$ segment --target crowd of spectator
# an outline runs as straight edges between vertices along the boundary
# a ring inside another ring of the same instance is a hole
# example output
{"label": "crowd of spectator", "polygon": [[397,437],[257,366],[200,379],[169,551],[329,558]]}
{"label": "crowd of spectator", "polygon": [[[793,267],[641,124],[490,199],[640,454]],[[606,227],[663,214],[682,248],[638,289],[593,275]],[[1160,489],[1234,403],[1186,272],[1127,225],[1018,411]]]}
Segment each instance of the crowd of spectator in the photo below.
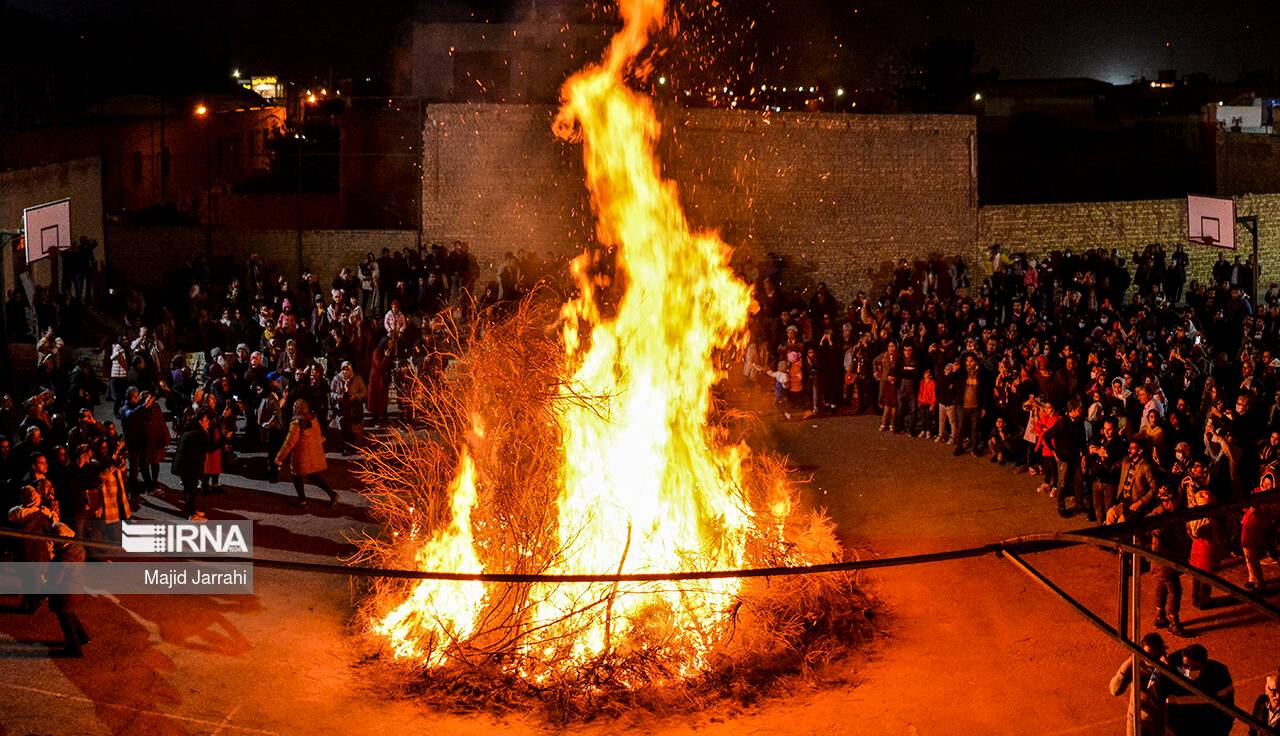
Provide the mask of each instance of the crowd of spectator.
{"label": "crowd of spectator", "polygon": [[[26,393],[0,398],[0,492],[11,528],[118,542],[121,524],[162,487],[160,469],[167,458],[181,486],[180,513],[193,521],[205,520],[204,507],[222,490],[221,475],[232,470],[276,482],[287,468],[300,506],[306,506],[305,484],[319,485],[332,505],[338,497],[326,481],[326,439],[347,455],[363,444],[365,422],[387,423],[393,391],[399,400],[399,420],[412,421],[410,394],[440,375],[449,359],[464,349],[465,325],[478,310],[509,302],[565,268],[524,252],[508,254],[497,277],[474,298],[478,266],[463,242],[451,246],[367,255],[361,262],[341,269],[326,283],[307,271],[296,281],[258,256],[215,277],[203,259],[195,255],[167,280],[173,290],[125,288],[117,295],[96,295],[112,331],[94,348],[81,330],[84,310],[65,307],[95,298],[74,268],[64,291],[39,289],[36,300],[49,308],[29,310],[21,288],[10,294],[9,339],[30,339],[30,322],[38,329],[33,385]],[[0,540],[3,553],[27,561],[86,559],[80,544]],[[68,648],[77,653],[87,637],[62,597],[48,597],[63,619]],[[27,596],[23,607],[34,608],[42,597]]]}
{"label": "crowd of spectator", "polygon": [[[781,289],[782,265],[772,259],[757,269],[756,304],[743,373],[771,386],[784,414],[878,413],[881,430],[928,439],[1038,477],[1039,488],[1063,514],[1111,524],[1273,489],[1280,452],[1280,288],[1274,284],[1254,303],[1254,264],[1218,260],[1211,283],[1186,282],[1187,253],[1152,245],[1126,263],[1116,251],[1058,252],[1036,259],[995,248],[975,273],[961,258],[898,264],[881,289],[840,302],[823,283],[811,291]],[[25,400],[0,402],[0,461],[11,525],[108,539],[160,483],[160,468],[173,448],[171,468],[182,484],[184,515],[198,521],[229,466],[276,481],[287,466],[299,505],[306,505],[305,483],[314,483],[336,500],[324,478],[326,437],[346,454],[361,446],[365,422],[385,423],[393,390],[401,398],[402,420],[413,388],[434,379],[463,348],[464,324],[477,309],[516,300],[538,282],[563,289],[564,264],[523,252],[506,254],[495,280],[477,290],[478,265],[463,242],[416,251],[372,253],[323,281],[310,271],[296,281],[258,256],[215,278],[197,255],[169,280],[174,292],[123,289],[107,310],[121,328],[94,350],[71,350],[57,309],[38,316],[36,387]],[[1263,586],[1268,557],[1275,557],[1276,508],[1265,504],[1244,513],[1160,528],[1149,542],[1159,551],[1212,572],[1229,553],[1243,556],[1249,588]],[[1158,626],[1180,634],[1181,576],[1175,568],[1157,569]],[[1208,606],[1211,590],[1194,582],[1190,602]],[[24,547],[18,553],[53,558],[59,551]]]}
{"label": "crowd of spectator", "polygon": [[[1218,259],[1211,283],[1186,282],[1186,251],[1152,244],[1126,262],[1115,250],[1059,251],[1039,259],[1006,253],[997,245],[976,275],[961,261],[900,262],[881,291],[856,294],[843,305],[822,283],[810,294],[782,291],[775,263],[760,269],[755,286],[758,306],[742,371],[750,379],[772,384],[775,403],[785,416],[847,412],[880,414],[880,430],[927,439],[1039,478],[1038,491],[1053,499],[1062,517],[1079,514],[1096,523],[1118,523],[1220,501],[1227,502],[1274,488],[1280,451],[1280,289],[1274,283],[1255,305],[1253,265]],[[1158,528],[1149,541],[1157,551],[1212,573],[1231,553],[1242,556],[1250,590],[1264,585],[1264,563],[1276,557],[1276,504],[1263,504],[1247,511]],[[1158,566],[1156,626],[1181,635],[1182,575],[1175,568]],[[1193,581],[1190,601],[1197,607],[1209,606],[1210,587]]]}

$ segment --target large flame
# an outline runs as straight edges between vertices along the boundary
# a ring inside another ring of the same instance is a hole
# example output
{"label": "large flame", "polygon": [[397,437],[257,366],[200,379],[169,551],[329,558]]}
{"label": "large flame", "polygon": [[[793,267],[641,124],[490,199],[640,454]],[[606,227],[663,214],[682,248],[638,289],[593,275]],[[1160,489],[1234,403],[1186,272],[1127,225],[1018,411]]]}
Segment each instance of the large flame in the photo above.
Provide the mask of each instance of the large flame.
{"label": "large flame", "polygon": [[[750,290],[728,269],[729,248],[713,233],[694,233],[679,203],[674,184],[663,179],[654,149],[659,128],[652,102],[628,88],[624,80],[654,30],[663,24],[663,0],[622,0],[623,26],[600,63],[582,70],[565,82],[555,133],[566,140],[581,140],[588,186],[598,221],[598,240],[616,254],[616,283],[625,289],[607,316],[598,301],[604,278],[593,274],[587,253],[573,263],[581,295],[562,309],[566,394],[603,398],[590,402],[565,400],[556,409],[563,439],[561,490],[556,503],[560,551],[546,572],[568,574],[657,573],[740,567],[753,519],[741,483],[745,449],[718,444],[707,429],[712,387],[719,378],[712,355],[741,335],[748,316]],[[703,668],[740,586],[737,579],[675,584],[534,586],[522,651],[527,655],[519,673],[532,679],[599,656],[659,648],[678,653],[683,676]],[[467,637],[484,607],[484,589],[477,584],[427,582],[377,625],[399,654],[436,664],[443,662],[439,640]],[[475,497],[473,464],[465,453],[452,492],[453,523],[424,546],[417,560],[424,570],[479,570],[467,525]]]}
{"label": "large flame", "polygon": [[[575,392],[610,398],[606,410],[567,401],[561,416],[565,460],[559,510],[560,540],[569,547],[557,573],[666,572],[739,566],[750,517],[740,489],[741,456],[735,449],[718,449],[706,434],[711,387],[718,379],[712,356],[745,327],[750,293],[727,267],[728,247],[713,234],[693,234],[679,203],[674,185],[662,178],[653,148],[659,127],[651,103],[625,86],[622,75],[663,17],[661,0],[638,0],[621,4],[626,27],[615,38],[603,63],[580,72],[566,83],[556,131],[562,138],[581,136],[587,180],[598,219],[598,240],[616,249],[618,276],[627,286],[612,318],[602,318],[584,254],[574,265],[583,296],[564,307],[564,339]],[[681,646],[694,654],[687,663],[696,668],[719,618],[737,591],[737,580],[709,584],[631,588],[616,597],[604,586],[586,590],[561,586],[551,590],[536,617],[539,624],[559,620],[583,629],[572,640],[571,660],[594,656],[618,646]],[[592,623],[569,615],[584,605],[603,600],[608,603],[583,613]]]}

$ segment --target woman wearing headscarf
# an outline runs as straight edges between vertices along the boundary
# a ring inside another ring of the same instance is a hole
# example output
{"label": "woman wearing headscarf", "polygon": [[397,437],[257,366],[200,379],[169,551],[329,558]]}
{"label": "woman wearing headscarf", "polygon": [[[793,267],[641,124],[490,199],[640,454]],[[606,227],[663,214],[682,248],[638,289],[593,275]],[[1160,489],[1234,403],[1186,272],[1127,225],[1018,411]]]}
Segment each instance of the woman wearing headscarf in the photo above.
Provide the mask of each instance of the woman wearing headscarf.
{"label": "woman wearing headscarf", "polygon": [[[1246,508],[1241,524],[1241,542],[1247,575],[1246,588],[1252,590],[1261,588],[1264,583],[1264,576],[1261,560],[1269,551],[1277,521],[1280,517],[1280,505],[1273,501]],[[1275,465],[1271,465],[1263,473],[1258,486],[1252,493],[1258,494],[1273,491],[1276,487]]]}
{"label": "woman wearing headscarf", "polygon": [[368,392],[367,405],[372,421],[380,423],[385,420],[388,410],[388,400],[390,380],[390,374],[394,361],[394,343],[387,338],[383,338],[379,343],[373,354],[367,388]]}

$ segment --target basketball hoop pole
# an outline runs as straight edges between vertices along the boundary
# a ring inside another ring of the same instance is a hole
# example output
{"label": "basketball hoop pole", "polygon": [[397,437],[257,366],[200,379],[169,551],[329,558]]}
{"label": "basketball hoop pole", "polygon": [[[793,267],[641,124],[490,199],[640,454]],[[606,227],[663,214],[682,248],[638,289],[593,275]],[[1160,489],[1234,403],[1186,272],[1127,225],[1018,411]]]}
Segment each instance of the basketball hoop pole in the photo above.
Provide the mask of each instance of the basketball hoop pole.
{"label": "basketball hoop pole", "polygon": [[1251,298],[1255,312],[1258,306],[1257,299],[1258,286],[1261,279],[1261,266],[1258,253],[1259,241],[1259,221],[1256,215],[1238,216],[1235,222],[1244,226],[1251,236],[1252,240],[1253,277]]}
{"label": "basketball hoop pole", "polygon": [[[0,351],[0,363],[3,367],[3,374],[6,381],[12,381],[10,366],[8,344],[9,338],[7,320],[7,300],[8,296],[3,272],[8,269],[4,266],[4,252],[7,251],[12,242],[23,236],[23,231],[6,231],[0,230],[0,298],[5,299],[5,306],[0,308],[0,334],[3,338],[5,345],[4,349]],[[17,255],[16,253],[11,257],[16,261]]]}

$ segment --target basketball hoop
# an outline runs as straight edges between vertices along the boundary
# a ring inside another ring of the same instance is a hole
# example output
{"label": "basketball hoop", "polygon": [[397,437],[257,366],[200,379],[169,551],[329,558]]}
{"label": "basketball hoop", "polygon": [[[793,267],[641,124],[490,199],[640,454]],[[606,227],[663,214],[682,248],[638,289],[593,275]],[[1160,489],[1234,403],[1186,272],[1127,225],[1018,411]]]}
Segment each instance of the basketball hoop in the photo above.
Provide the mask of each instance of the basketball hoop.
{"label": "basketball hoop", "polygon": [[1236,247],[1235,238],[1236,213],[1234,200],[1228,198],[1187,195],[1187,237],[1189,242],[1232,250]]}

